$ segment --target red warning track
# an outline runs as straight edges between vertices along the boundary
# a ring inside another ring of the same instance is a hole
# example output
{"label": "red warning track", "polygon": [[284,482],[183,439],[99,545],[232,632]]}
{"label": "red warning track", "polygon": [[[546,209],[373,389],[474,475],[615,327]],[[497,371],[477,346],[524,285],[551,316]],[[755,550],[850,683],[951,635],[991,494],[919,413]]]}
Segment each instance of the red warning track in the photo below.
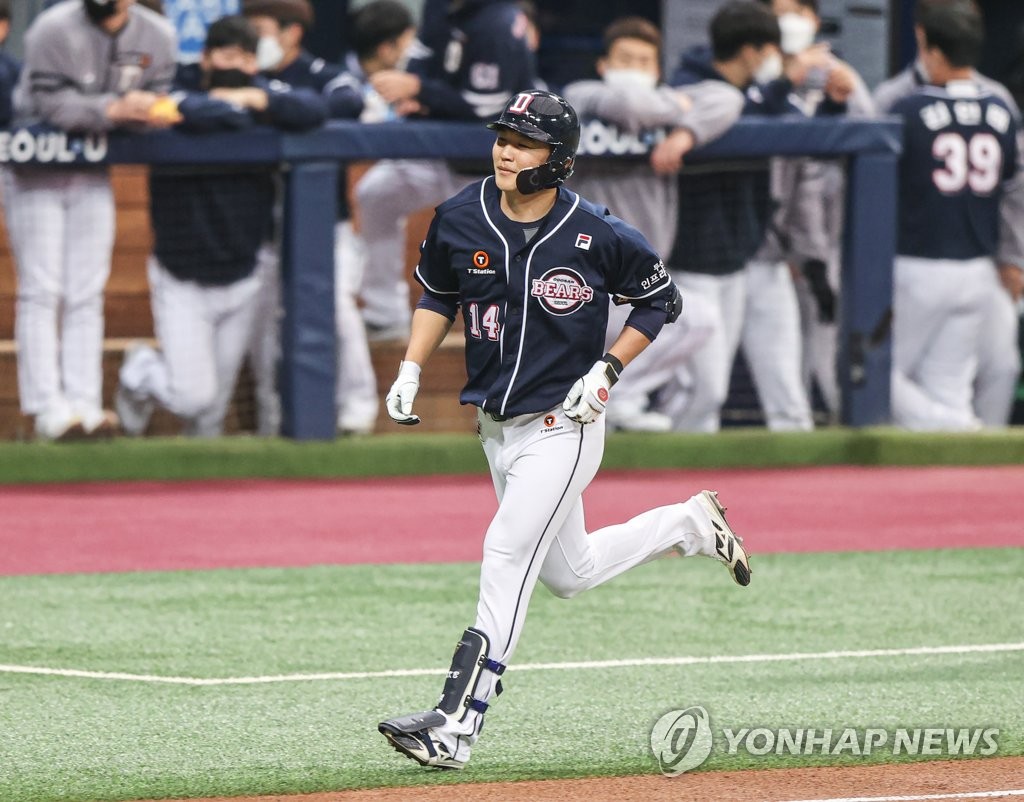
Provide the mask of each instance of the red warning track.
{"label": "red warning track", "polygon": [[[496,503],[488,478],[459,476],[373,480],[148,482],[6,487],[0,493],[0,575],[361,563],[478,561],[482,538]],[[593,529],[625,519],[648,508],[684,499],[703,488],[717,489],[729,510],[729,520],[755,553],[1024,545],[1024,466],[999,467],[885,468],[842,467],[777,470],[603,472],[585,494],[588,526]]]}

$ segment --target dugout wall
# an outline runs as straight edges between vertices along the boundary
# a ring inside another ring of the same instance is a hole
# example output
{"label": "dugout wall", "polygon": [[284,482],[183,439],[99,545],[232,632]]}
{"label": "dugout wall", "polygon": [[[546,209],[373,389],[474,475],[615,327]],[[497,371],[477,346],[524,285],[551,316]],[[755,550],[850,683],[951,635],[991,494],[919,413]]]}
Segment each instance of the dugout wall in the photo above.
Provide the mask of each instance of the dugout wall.
{"label": "dugout wall", "polygon": [[[38,128],[0,132],[0,162],[42,164],[53,170],[74,163],[189,165],[281,164],[285,190],[282,227],[283,353],[280,380],[283,408],[283,434],[299,440],[332,439],[335,435],[335,355],[333,242],[339,165],[349,161],[388,158],[488,158],[494,135],[476,124],[425,122],[368,124],[335,122],[301,136],[265,129],[197,136],[171,131],[138,135],[120,134],[82,139]],[[743,119],[716,142],[689,155],[687,163],[765,159],[771,156],[809,156],[842,160],[846,166],[846,221],[843,243],[838,365],[842,423],[854,426],[882,424],[889,420],[890,341],[887,323],[891,301],[891,272],[896,230],[896,184],[901,130],[898,121],[799,119]],[[612,146],[585,155],[596,158],[645,159],[644,147],[623,149]]]}

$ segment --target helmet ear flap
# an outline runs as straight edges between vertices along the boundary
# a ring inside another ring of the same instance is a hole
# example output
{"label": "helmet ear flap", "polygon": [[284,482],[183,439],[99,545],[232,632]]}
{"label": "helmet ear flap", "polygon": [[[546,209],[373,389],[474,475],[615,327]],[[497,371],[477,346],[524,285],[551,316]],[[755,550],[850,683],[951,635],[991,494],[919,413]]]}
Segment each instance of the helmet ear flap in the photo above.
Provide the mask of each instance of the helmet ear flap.
{"label": "helmet ear flap", "polygon": [[531,194],[541,190],[554,188],[560,185],[573,174],[574,157],[570,156],[561,160],[552,159],[535,168],[523,170],[518,173],[516,179],[516,188],[522,195]]}

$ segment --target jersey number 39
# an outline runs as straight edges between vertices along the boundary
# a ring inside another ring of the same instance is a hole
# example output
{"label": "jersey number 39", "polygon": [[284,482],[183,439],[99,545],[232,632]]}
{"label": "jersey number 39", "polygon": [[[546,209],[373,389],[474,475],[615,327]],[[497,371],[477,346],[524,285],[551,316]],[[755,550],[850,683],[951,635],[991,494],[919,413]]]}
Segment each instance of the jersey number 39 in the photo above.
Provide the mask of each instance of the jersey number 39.
{"label": "jersey number 39", "polygon": [[960,133],[946,132],[936,137],[933,144],[932,153],[935,158],[944,161],[943,167],[933,171],[932,176],[936,187],[944,194],[956,194],[968,186],[976,195],[987,195],[995,190],[1001,176],[1003,153],[998,139],[990,133],[976,133],[968,141]]}

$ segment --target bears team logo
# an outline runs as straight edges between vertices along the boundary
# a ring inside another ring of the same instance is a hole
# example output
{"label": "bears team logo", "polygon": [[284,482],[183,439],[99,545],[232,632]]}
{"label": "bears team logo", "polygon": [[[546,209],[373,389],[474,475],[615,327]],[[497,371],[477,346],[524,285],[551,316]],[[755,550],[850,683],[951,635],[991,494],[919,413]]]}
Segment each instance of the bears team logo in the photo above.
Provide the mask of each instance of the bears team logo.
{"label": "bears team logo", "polygon": [[560,316],[570,315],[594,298],[594,291],[577,271],[566,267],[557,267],[549,270],[540,278],[532,280],[531,295],[538,299],[543,308],[549,313]]}
{"label": "bears team logo", "polygon": [[519,93],[508,107],[508,111],[519,114],[525,114],[527,111],[535,96],[527,93]]}

